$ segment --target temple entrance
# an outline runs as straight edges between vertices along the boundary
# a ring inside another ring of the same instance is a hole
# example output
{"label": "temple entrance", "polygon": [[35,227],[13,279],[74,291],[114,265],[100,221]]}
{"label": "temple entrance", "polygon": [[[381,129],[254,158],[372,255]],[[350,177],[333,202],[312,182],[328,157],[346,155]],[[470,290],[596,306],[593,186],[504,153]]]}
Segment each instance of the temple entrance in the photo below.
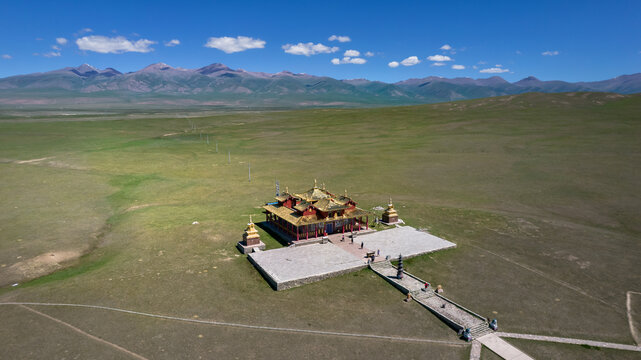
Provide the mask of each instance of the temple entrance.
{"label": "temple entrance", "polygon": [[327,223],[325,229],[326,233],[329,234],[333,233],[333,223]]}

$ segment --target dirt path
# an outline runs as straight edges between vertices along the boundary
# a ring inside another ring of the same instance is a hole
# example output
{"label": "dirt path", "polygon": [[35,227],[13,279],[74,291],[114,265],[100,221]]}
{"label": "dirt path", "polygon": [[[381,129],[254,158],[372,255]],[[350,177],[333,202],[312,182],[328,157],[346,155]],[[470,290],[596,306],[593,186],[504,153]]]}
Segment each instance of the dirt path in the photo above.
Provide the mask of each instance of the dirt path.
{"label": "dirt path", "polygon": [[32,159],[28,160],[16,161],[17,164],[25,164],[39,162],[50,159],[54,158],[52,157],[43,157],[45,158]]}
{"label": "dirt path", "polygon": [[72,307],[97,309],[124,313],[162,319],[222,326],[260,330],[321,335],[360,338],[378,339],[382,340],[408,342],[428,343],[432,343],[455,347],[465,347],[470,345],[467,343],[419,338],[412,338],[393,336],[370,334],[365,334],[303,329],[275,327],[244,324],[205,320],[189,318],[183,318],[172,316],[140,312],[110,307],[96,305],[74,304],[50,303],[22,302],[0,302],[0,305],[44,306]]}
{"label": "dirt path", "polygon": [[629,291],[626,294],[626,303],[627,315],[631,334],[637,345],[641,345],[641,340],[638,331],[635,327],[632,317],[631,312],[631,294],[634,294],[641,295],[641,292]]}
{"label": "dirt path", "polygon": [[[112,311],[155,318],[187,322],[261,330],[286,332],[345,337],[365,338],[395,341],[427,343],[432,343],[456,347],[465,347],[470,345],[469,343],[419,338],[412,338],[371,334],[365,334],[315,330],[290,328],[263,326],[187,318],[141,312],[105,306],[81,304],[48,303],[26,302],[0,302],[0,306],[7,305],[21,306],[31,311],[51,319],[90,337],[94,338],[93,336],[66,323],[30,308],[27,306],[46,306],[67,307],[86,308]],[[565,338],[537,335],[499,332],[493,334],[499,337],[572,344],[581,345],[585,345],[622,350],[641,352],[641,346],[622,344],[581,339]],[[98,341],[105,342],[103,339],[95,338]],[[145,359],[131,352],[140,359]]]}
{"label": "dirt path", "polygon": [[18,305],[22,308],[56,322],[69,328],[74,331],[91,339],[106,345],[126,354],[134,358],[141,360],[149,360],[142,356],[128,350],[120,346],[90,334],[72,325],[61,320],[48,315],[31,308],[25,305]]}

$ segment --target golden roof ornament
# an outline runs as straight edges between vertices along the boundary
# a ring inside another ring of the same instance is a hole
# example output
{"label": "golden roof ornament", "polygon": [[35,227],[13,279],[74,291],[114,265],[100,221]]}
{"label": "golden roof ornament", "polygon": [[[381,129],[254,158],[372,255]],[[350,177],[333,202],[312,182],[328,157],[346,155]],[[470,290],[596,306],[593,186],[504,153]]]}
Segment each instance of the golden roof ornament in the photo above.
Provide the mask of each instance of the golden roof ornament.
{"label": "golden roof ornament", "polygon": [[289,186],[286,186],[285,193],[288,194],[289,194],[288,187]]}
{"label": "golden roof ornament", "polygon": [[251,234],[256,233],[257,235],[257,231],[255,229],[254,224],[252,220],[252,215],[249,215],[249,222],[247,228],[245,232],[247,234]]}
{"label": "golden roof ornament", "polygon": [[347,198],[348,197],[346,188],[344,191],[344,197]]}
{"label": "golden roof ornament", "polygon": [[318,180],[314,179],[314,188],[317,188],[317,181]]}
{"label": "golden roof ornament", "polygon": [[322,190],[325,190],[325,184],[323,181],[322,186]]}

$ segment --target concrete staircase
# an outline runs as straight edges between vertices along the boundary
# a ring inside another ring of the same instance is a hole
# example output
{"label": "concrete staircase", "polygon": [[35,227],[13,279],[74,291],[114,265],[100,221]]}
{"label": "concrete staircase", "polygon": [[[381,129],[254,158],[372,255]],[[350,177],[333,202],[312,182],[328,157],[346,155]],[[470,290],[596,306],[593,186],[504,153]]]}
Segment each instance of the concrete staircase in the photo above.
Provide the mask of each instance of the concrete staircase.
{"label": "concrete staircase", "polygon": [[447,324],[457,332],[464,329],[469,328],[473,339],[475,339],[493,332],[489,327],[487,320],[483,317],[435,292],[431,285],[425,288],[425,281],[411,274],[404,271],[402,280],[397,278],[397,269],[388,261],[371,263],[369,266],[372,270],[389,282],[403,293],[411,295],[412,299],[423,306]]}

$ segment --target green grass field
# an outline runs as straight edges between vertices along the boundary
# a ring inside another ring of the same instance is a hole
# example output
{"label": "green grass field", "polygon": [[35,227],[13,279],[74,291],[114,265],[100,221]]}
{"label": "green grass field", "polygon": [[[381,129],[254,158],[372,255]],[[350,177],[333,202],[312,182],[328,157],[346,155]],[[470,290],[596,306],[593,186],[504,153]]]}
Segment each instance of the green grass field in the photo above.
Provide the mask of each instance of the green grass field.
{"label": "green grass field", "polygon": [[[417,304],[402,302],[403,295],[367,270],[276,293],[235,248],[250,214],[263,219],[259,206],[273,198],[275,179],[292,191],[305,191],[317,179],[334,192],[348,191],[364,209],[383,206],[391,195],[402,220],[456,243],[458,248],[406,261],[407,270],[444,287],[448,297],[484,315],[497,318],[503,331],[582,338],[633,344],[626,307],[626,291],[641,291],[641,194],[641,97],[594,93],[533,94],[408,107],[241,112],[163,117],[156,114],[131,118],[96,115],[86,119],[0,117],[0,235],[0,300],[104,305],[150,313],[259,325],[458,341],[454,332]],[[90,309],[33,307],[147,358],[261,358],[295,354],[302,358],[424,358],[469,358],[469,347],[246,330],[154,319]],[[121,354],[17,306],[1,306],[0,338],[9,339],[8,346],[0,346],[0,357],[112,358]],[[527,353],[545,352],[544,358],[618,357],[619,352],[519,341]],[[29,268],[32,273],[58,271],[12,288],[18,266],[38,256],[73,251],[77,256],[57,267]],[[282,246],[260,230],[268,248]],[[638,308],[631,313],[639,325]],[[253,181],[247,180],[249,162]]]}

